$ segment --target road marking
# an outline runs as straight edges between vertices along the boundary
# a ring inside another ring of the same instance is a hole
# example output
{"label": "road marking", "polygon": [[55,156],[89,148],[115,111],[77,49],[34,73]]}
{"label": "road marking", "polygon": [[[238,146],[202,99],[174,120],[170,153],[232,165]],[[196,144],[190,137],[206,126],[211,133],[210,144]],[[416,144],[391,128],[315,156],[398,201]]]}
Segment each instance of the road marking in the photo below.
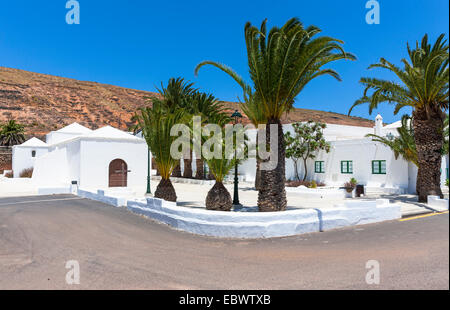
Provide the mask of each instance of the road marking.
{"label": "road marking", "polygon": [[438,215],[440,215],[448,213],[450,211],[443,211],[445,212],[440,212],[428,214],[416,216],[402,219],[398,220],[400,221],[405,221],[417,219],[427,217]]}
{"label": "road marking", "polygon": [[59,199],[53,199],[43,200],[25,201],[18,202],[4,203],[0,203],[0,206],[7,205],[25,204],[28,203],[44,202],[59,201],[76,200],[82,200],[85,198],[63,198]]}

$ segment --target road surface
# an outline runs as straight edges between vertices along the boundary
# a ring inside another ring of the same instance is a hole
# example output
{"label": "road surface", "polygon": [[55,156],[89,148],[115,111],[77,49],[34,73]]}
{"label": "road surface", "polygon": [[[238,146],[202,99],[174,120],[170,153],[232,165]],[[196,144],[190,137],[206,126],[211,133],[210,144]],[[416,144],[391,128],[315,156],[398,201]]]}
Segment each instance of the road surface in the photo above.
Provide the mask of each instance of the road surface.
{"label": "road surface", "polygon": [[[393,221],[283,238],[252,240],[220,239],[198,236],[174,230],[167,226],[133,214],[122,208],[116,208],[97,202],[68,195],[57,195],[0,199],[0,289],[445,289],[449,290],[449,213],[409,219],[405,221]],[[80,284],[66,284],[66,261],[77,260],[80,268]],[[380,284],[366,284],[366,263],[370,260],[376,260],[380,266]]]}

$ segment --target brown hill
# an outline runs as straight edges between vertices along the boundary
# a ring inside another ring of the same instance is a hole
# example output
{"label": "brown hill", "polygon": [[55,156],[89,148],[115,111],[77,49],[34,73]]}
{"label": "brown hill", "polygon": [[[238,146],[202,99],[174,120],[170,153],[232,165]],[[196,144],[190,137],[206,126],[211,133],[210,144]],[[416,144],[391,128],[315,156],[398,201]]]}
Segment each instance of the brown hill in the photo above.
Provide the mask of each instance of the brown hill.
{"label": "brown hill", "polygon": [[[131,117],[137,108],[149,104],[147,98],[157,96],[156,93],[125,88],[93,82],[84,81],[30,72],[22,70],[0,67],[0,123],[12,118],[27,126],[27,135],[43,136],[49,131],[58,129],[71,123],[76,122],[93,129],[106,125],[110,125],[125,130],[132,125]],[[374,122],[358,117],[349,117],[342,114],[304,109],[296,109],[283,119],[283,123],[312,120],[335,124],[372,127]],[[237,108],[237,104],[232,102],[226,102],[231,111]]]}

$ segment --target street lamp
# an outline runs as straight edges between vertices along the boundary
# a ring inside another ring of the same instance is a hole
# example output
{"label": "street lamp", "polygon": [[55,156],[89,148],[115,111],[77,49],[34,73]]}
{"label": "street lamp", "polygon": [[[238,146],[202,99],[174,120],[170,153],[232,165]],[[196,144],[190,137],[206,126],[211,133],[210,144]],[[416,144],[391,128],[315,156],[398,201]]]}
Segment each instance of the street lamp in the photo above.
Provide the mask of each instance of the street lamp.
{"label": "street lamp", "polygon": [[150,168],[150,150],[148,147],[148,163],[147,180],[147,187],[146,194],[144,195],[148,196],[151,195],[150,178],[151,180],[150,171],[151,173]]}
{"label": "street lamp", "polygon": [[[238,167],[237,160],[235,164],[234,183],[234,190],[233,205],[240,205],[238,191]],[[232,119],[233,117],[235,126],[238,122],[238,118],[242,118],[241,112],[240,114],[238,110],[234,110],[236,111],[231,115]],[[237,159],[237,140],[236,138],[235,153],[235,159]]]}

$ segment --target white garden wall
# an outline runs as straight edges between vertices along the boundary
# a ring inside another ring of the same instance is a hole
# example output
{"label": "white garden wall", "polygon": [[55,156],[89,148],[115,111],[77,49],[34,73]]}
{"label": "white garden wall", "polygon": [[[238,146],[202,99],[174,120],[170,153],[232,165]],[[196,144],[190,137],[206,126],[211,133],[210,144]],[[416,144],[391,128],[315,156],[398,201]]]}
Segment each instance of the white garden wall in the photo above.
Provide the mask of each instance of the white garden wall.
{"label": "white garden wall", "polygon": [[243,238],[264,238],[290,236],[305,233],[322,231],[341,227],[365,224],[401,218],[400,205],[391,204],[385,198],[372,201],[352,201],[330,208],[299,209],[280,212],[233,212],[215,211],[177,206],[176,203],[156,198],[148,198],[144,200],[128,199],[120,196],[106,195],[104,190],[92,191],[78,190],[78,196],[102,202],[116,207],[126,206],[131,212],[148,217],[177,229],[195,234],[218,237]]}

